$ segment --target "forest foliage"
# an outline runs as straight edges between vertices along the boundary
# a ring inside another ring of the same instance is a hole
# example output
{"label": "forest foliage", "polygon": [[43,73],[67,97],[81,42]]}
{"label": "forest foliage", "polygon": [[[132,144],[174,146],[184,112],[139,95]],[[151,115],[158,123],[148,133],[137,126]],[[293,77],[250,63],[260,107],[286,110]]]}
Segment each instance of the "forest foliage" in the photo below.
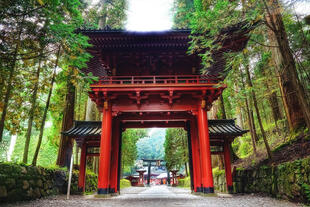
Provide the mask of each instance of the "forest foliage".
{"label": "forest foliage", "polygon": [[[90,83],[97,79],[90,74],[83,74],[82,70],[91,56],[85,51],[89,45],[86,37],[76,31],[81,28],[96,29],[100,28],[123,29],[126,21],[127,0],[102,0],[93,6],[89,1],[76,0],[14,0],[0,2],[0,161],[10,161],[37,164],[46,166],[55,164],[60,143],[60,133],[63,128],[62,121],[65,116],[67,103],[66,97],[73,87],[74,116],[74,120],[86,120],[89,112],[94,114],[93,120],[101,120],[101,115],[97,109],[91,111],[87,93]],[[231,1],[224,0],[175,0],[173,9],[175,29],[192,29],[189,53],[199,54],[202,60],[201,73],[206,74],[213,61],[213,56],[221,47],[220,43],[227,37],[221,31],[232,26],[248,31],[248,45],[242,52],[222,54],[226,59],[226,66],[224,83],[228,85],[220,99],[214,104],[210,118],[236,118],[238,126],[251,131],[244,136],[236,139],[232,144],[232,148],[239,157],[256,156],[260,151],[272,158],[272,149],[298,135],[309,132],[310,122],[310,69],[310,39],[309,18],[295,12],[293,8],[294,1],[263,0],[256,1],[252,0]],[[143,147],[135,143],[147,133],[142,130],[128,130],[124,132],[123,159],[123,167],[133,165],[136,157],[143,158],[148,157],[162,159],[157,155],[163,155],[163,149]],[[186,136],[184,131],[177,129],[166,130],[165,155],[169,168],[179,167],[186,163],[187,148],[182,144]],[[74,152],[78,161],[78,148],[74,148]],[[142,150],[137,154],[137,147]],[[182,157],[176,161],[175,157]],[[12,141],[16,138],[16,144]]]}
{"label": "forest foliage", "polygon": [[[0,160],[5,161],[12,161],[36,164],[37,159],[39,165],[54,165],[57,155],[64,111],[66,103],[65,99],[69,86],[73,85],[76,89],[75,120],[84,120],[86,116],[88,84],[94,80],[92,74],[82,74],[82,69],[86,67],[86,62],[92,57],[84,50],[90,46],[87,42],[88,38],[77,32],[78,28],[99,28],[99,23],[103,27],[108,24],[112,28],[120,29],[124,27],[126,0],[99,1],[97,5],[91,5],[90,2],[75,0],[70,1],[44,0],[14,0],[12,1],[1,1],[0,12],[0,103],[1,118],[0,123]],[[16,137],[16,145],[13,141],[10,151],[10,142],[12,137]]]}
{"label": "forest foliage", "polygon": [[251,155],[254,159],[263,153],[272,159],[272,149],[298,136],[309,132],[309,95],[310,90],[309,67],[309,45],[310,41],[309,24],[305,15],[297,13],[294,9],[295,1],[278,1],[264,0],[254,1],[248,0],[236,1],[220,0],[216,1],[208,0],[196,0],[192,1],[176,0],[174,6],[175,13],[174,20],[174,28],[188,28],[192,30],[191,43],[189,54],[199,54],[202,61],[201,73],[206,74],[213,61],[213,57],[221,47],[221,43],[226,37],[223,33],[223,29],[238,28],[242,31],[249,30],[249,39],[246,47],[243,51],[234,53],[229,51],[222,56],[226,58],[226,69],[222,75],[225,77],[224,83],[228,85],[220,99],[214,104],[209,117],[214,118],[236,118],[238,125],[245,129],[249,129],[250,133],[236,139],[232,144],[233,149],[239,157],[247,157]]}

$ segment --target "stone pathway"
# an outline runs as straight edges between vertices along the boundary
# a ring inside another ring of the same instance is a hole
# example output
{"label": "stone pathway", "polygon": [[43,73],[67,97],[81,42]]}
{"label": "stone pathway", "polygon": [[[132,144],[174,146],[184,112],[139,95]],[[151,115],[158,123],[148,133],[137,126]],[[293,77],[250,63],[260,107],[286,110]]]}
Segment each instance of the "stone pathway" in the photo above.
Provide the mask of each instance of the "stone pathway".
{"label": "stone pathway", "polygon": [[109,198],[101,199],[103,198],[96,198],[92,195],[88,196],[71,196],[68,201],[64,195],[46,198],[34,201],[16,203],[14,204],[6,204],[7,207],[14,207],[18,206],[25,207],[60,207],[64,206],[69,207],[113,207],[117,206],[130,207],[166,207],[175,206],[180,207],[191,206],[198,207],[202,206],[215,207],[250,207],[254,206],[265,207],[279,207],[302,206],[302,205],[276,199],[254,195],[235,195],[219,194],[216,196],[201,196],[190,194],[189,190],[181,188],[175,188],[164,186],[154,186],[150,187],[132,187],[121,190],[121,195]]}

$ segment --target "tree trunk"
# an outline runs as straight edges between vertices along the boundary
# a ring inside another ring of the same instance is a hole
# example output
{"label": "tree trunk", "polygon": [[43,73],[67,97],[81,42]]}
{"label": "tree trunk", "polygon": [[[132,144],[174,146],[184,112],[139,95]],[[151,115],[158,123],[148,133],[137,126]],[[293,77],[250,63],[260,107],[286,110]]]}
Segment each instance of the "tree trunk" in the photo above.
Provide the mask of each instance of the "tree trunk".
{"label": "tree trunk", "polygon": [[245,67],[246,72],[247,82],[249,86],[252,90],[251,89],[251,94],[253,101],[254,106],[256,113],[258,121],[262,135],[269,159],[272,159],[272,155],[268,141],[266,135],[265,131],[263,127],[261,118],[256,97],[255,91],[254,91],[252,82],[249,70],[249,66],[247,64]]}
{"label": "tree trunk", "polygon": [[5,95],[3,108],[1,116],[0,125],[0,142],[2,142],[2,140],[4,128],[5,121],[8,107],[9,101],[11,94],[13,77],[14,75],[16,64],[18,52],[20,46],[21,36],[23,28],[23,24],[25,16],[23,16],[22,19],[20,26],[19,24],[20,29],[17,36],[18,36],[17,39],[16,45],[14,50],[12,62],[10,66],[10,70],[8,80],[7,89]]}
{"label": "tree trunk", "polygon": [[[245,99],[247,115],[248,115],[248,123],[250,130],[251,137],[253,149],[253,151],[255,155],[257,154],[256,145],[257,136],[256,131],[254,126],[255,126],[254,122],[253,113],[252,109],[250,109],[247,95],[246,95]],[[243,78],[243,74],[240,68],[240,74],[242,86],[245,90],[245,84]]]}
{"label": "tree trunk", "polygon": [[[226,113],[224,101],[222,94],[220,96],[220,103],[221,113],[221,117],[222,119],[226,119],[227,118]],[[229,146],[230,148],[231,161],[233,162],[239,159],[240,159],[236,154],[233,149],[232,147],[232,143],[231,142]],[[224,161],[222,156],[224,155],[218,155],[219,157],[219,161],[220,161],[222,166],[224,166]]]}
{"label": "tree trunk", "polygon": [[283,67],[282,67],[280,72],[281,82],[283,89],[284,94],[286,98],[291,124],[290,122],[291,129],[295,129],[305,124],[310,130],[310,110],[309,105],[307,101],[303,86],[300,82],[297,71],[294,58],[290,48],[282,17],[280,10],[280,3],[276,0],[267,0],[267,2],[264,0],[264,1],[268,15],[266,19],[269,27],[271,28],[278,45],[279,53],[281,54],[281,58]]}
{"label": "tree trunk", "polygon": [[[97,112],[96,104],[88,97],[87,101],[86,112],[85,121],[94,121],[98,120],[97,117],[98,119],[97,115],[96,110]],[[91,157],[89,158],[93,164],[93,165],[89,167],[93,169],[93,172],[96,172],[96,167],[95,163],[96,161],[95,157]]]}
{"label": "tree trunk", "polygon": [[54,71],[52,77],[51,83],[48,95],[45,107],[43,115],[41,122],[40,131],[37,146],[33,157],[32,164],[34,166],[36,166],[39,152],[41,146],[44,130],[47,114],[49,108],[51,96],[52,95],[53,87],[55,81],[56,73],[56,69],[58,65],[58,63],[60,52],[60,48],[58,51],[56,60],[55,65]]}
{"label": "tree trunk", "polygon": [[[67,83],[68,92],[67,93],[66,98],[66,102],[62,124],[62,131],[64,131],[68,130],[73,127],[74,114],[75,94],[75,88],[70,79],[69,79]],[[59,147],[57,160],[56,164],[62,167],[66,166],[68,167],[70,162],[70,158],[72,153],[73,141],[73,139],[69,137],[62,135],[61,135]]]}
{"label": "tree trunk", "polygon": [[189,176],[188,171],[188,169],[187,162],[184,163],[186,177],[188,177]]}
{"label": "tree trunk", "polygon": [[219,165],[219,170],[223,170],[224,168],[224,163],[223,156],[221,155],[219,155],[217,156]]}
{"label": "tree trunk", "polygon": [[[37,106],[36,107],[38,89],[39,87],[39,81],[41,70],[41,58],[39,58],[38,67],[36,73],[35,79],[35,83],[32,96],[31,99],[31,107],[29,111],[29,116],[27,129],[25,145],[24,150],[23,159],[23,163],[26,163],[27,165],[28,158],[29,148],[31,136],[33,122],[34,116],[34,112]],[[42,55],[42,50],[41,53]]]}
{"label": "tree trunk", "polygon": [[86,114],[85,120],[88,121],[95,121],[96,119],[96,104],[88,97],[87,101]]}
{"label": "tree trunk", "polygon": [[220,98],[220,103],[221,113],[221,117],[222,119],[226,119],[226,114],[224,102],[223,96],[221,93]]}

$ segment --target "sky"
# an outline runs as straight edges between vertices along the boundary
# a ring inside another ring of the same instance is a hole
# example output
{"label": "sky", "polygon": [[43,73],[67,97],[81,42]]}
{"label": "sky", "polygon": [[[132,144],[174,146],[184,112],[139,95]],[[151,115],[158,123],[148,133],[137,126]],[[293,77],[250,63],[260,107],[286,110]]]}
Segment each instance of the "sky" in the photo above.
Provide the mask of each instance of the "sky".
{"label": "sky", "polygon": [[296,12],[297,13],[303,15],[310,15],[310,0],[306,0],[302,1],[297,1],[294,6],[296,8],[294,8]]}
{"label": "sky", "polygon": [[[126,25],[126,30],[133,31],[160,31],[167,30],[171,29],[172,25],[172,14],[173,0],[128,0],[127,20]],[[295,0],[294,8],[297,13],[303,15],[310,15],[310,0]],[[98,3],[101,0],[89,0],[94,4]],[[286,3],[292,0],[282,0]]]}
{"label": "sky", "polygon": [[129,0],[126,29],[132,31],[154,31],[169,30],[172,26],[172,10],[173,0]]}

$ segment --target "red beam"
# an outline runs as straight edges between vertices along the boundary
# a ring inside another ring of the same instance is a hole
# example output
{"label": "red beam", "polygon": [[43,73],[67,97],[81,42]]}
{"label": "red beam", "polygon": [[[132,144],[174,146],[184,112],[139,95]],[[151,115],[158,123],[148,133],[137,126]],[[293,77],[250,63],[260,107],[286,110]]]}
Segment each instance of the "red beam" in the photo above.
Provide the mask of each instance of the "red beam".
{"label": "red beam", "polygon": [[179,111],[192,111],[197,110],[197,106],[193,105],[187,105],[177,104],[177,103],[172,105],[166,104],[167,103],[163,104],[157,103],[159,104],[152,104],[146,105],[148,104],[143,104],[140,106],[136,104],[126,105],[114,105],[112,108],[112,110],[118,112],[118,111],[125,112],[161,112],[168,111],[166,112]]}
{"label": "red beam", "polygon": [[224,84],[208,84],[211,86],[196,86],[198,85],[190,86],[167,86],[166,84],[160,85],[156,84],[148,86],[146,85],[137,86],[130,88],[132,87],[120,87],[110,88],[100,84],[101,85],[93,85],[91,88],[93,92],[131,92],[140,91],[138,92],[153,91],[157,92],[160,91],[205,91],[218,89],[221,90],[225,89],[227,86]]}
{"label": "red beam", "polygon": [[144,113],[141,115],[140,115],[136,113],[128,113],[117,116],[118,119],[128,121],[167,121],[171,120],[176,121],[185,121],[193,118],[193,114],[192,116],[191,114],[186,112],[184,114],[183,112],[177,113],[172,113],[169,115],[166,113],[162,113],[158,112],[160,113]]}
{"label": "red beam", "polygon": [[185,126],[185,122],[180,122],[178,121],[174,122],[172,121],[167,123],[163,122],[143,122],[145,123],[137,122],[130,122],[124,123],[121,125],[125,128],[154,128],[152,127],[161,128],[184,128]]}

